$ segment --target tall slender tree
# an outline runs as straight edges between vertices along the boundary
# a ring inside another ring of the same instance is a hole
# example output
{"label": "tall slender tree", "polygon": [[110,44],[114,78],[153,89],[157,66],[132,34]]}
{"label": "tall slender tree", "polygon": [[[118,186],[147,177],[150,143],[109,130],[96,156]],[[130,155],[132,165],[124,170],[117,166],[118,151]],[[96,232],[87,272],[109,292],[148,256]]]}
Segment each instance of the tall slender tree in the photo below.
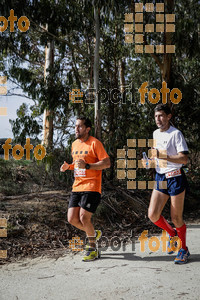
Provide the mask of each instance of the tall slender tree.
{"label": "tall slender tree", "polygon": [[[53,145],[53,119],[54,113],[52,109],[49,109],[45,108],[43,118],[43,133],[42,144],[46,147],[51,149]],[[49,40],[45,48],[45,59],[44,74],[45,82],[48,77],[50,68],[53,68],[54,58],[54,44],[53,40]],[[47,84],[49,83],[47,82],[46,82]],[[47,27],[48,29],[48,24]]]}

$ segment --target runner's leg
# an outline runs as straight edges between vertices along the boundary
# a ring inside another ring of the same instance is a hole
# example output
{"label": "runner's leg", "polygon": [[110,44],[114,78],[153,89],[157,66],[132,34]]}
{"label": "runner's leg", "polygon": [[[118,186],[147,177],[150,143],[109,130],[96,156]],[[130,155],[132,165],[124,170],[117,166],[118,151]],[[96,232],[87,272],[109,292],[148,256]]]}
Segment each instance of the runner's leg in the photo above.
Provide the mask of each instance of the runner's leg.
{"label": "runner's leg", "polygon": [[72,225],[76,227],[81,230],[85,231],[84,227],[80,220],[80,207],[72,207],[68,209],[68,222]]}
{"label": "runner's leg", "polygon": [[178,235],[181,240],[182,244],[182,248],[185,250],[187,249],[186,244],[186,226],[183,220],[183,211],[184,205],[185,191],[183,191],[183,192],[175,196],[171,196],[171,218],[176,228]]}
{"label": "runner's leg", "polygon": [[94,228],[91,222],[91,219],[92,213],[91,213],[87,211],[82,208],[78,207],[72,207],[68,209],[68,222],[77,228],[81,230],[85,231],[88,237],[90,246],[94,248],[96,247],[95,233]]}
{"label": "runner's leg", "polygon": [[169,195],[167,195],[154,189],[151,196],[148,212],[148,216],[150,220],[154,223],[159,220],[160,217],[163,209],[168,199],[169,199]]}
{"label": "runner's leg", "polygon": [[148,216],[151,221],[157,226],[168,232],[170,235],[171,236],[175,236],[175,231],[172,227],[161,214],[164,207],[166,203],[169,198],[169,195],[163,193],[154,189],[152,193],[152,194],[148,211]]}
{"label": "runner's leg", "polygon": [[95,233],[95,231],[93,225],[91,221],[92,213],[86,210],[81,207],[80,210],[80,222],[82,223],[84,230],[86,233],[89,240],[89,243],[91,247],[96,248]]}
{"label": "runner's leg", "polygon": [[183,216],[184,200],[185,196],[185,191],[183,191],[183,192],[175,196],[171,196],[171,217],[173,224],[174,222],[175,227],[182,227],[180,226],[184,225]]}

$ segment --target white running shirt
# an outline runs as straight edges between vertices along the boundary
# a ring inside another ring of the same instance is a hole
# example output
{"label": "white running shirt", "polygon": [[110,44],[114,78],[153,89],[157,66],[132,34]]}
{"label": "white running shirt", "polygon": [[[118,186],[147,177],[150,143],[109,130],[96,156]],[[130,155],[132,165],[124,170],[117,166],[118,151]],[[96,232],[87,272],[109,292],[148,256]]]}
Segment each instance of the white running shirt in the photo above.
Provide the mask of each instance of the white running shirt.
{"label": "white running shirt", "polygon": [[[187,151],[188,153],[188,147],[183,135],[179,130],[172,126],[171,125],[167,131],[165,131],[161,132],[159,128],[153,132],[153,137],[156,141],[156,145],[155,149],[162,150],[167,150],[167,155],[176,155],[180,152]],[[169,172],[170,172],[176,169],[180,169],[182,166],[182,164],[176,163],[171,162],[167,161],[167,167],[165,168],[160,168],[158,164],[159,159],[157,159],[157,163],[156,172],[163,174]]]}

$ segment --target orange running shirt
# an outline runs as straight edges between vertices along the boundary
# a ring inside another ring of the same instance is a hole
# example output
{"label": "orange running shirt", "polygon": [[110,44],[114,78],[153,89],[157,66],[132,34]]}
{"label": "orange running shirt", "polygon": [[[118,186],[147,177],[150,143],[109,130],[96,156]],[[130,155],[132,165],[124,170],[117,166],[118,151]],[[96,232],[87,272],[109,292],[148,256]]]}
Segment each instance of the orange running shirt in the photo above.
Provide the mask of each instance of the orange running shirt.
{"label": "orange running shirt", "polygon": [[[88,164],[97,162],[109,157],[104,148],[101,142],[97,139],[91,136],[90,136],[86,142],[82,142],[78,139],[72,143],[72,148],[71,153],[72,151],[73,163],[78,159],[84,160]],[[77,171],[75,166],[74,171],[75,180],[72,189],[73,192],[77,192],[90,191],[102,193],[101,192],[102,170],[78,169]]]}

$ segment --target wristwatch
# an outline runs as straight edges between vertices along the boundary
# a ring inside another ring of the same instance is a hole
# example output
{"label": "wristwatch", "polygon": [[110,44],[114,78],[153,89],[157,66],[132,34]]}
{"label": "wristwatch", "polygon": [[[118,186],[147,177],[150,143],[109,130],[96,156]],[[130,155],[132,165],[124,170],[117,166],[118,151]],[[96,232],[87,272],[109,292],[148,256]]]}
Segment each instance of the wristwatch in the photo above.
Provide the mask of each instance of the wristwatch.
{"label": "wristwatch", "polygon": [[88,163],[85,165],[85,169],[90,169],[90,165]]}

